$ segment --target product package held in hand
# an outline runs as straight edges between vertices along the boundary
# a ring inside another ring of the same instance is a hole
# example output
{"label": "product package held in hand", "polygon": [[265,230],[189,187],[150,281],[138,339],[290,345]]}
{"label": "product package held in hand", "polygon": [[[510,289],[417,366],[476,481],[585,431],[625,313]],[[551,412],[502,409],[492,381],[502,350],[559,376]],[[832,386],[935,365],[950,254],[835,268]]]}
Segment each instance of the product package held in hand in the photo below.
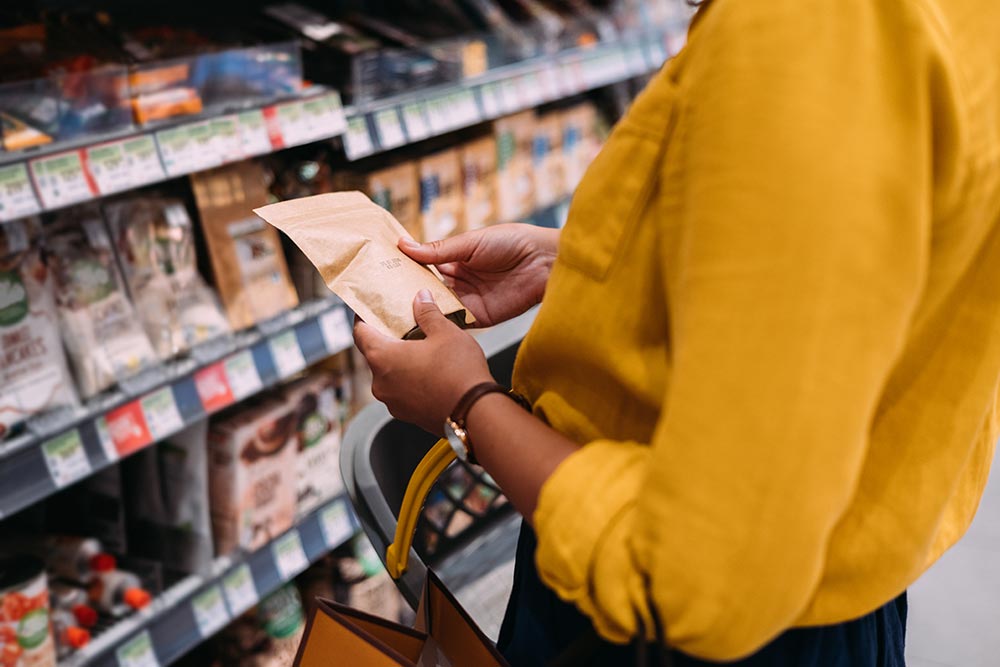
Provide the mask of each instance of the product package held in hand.
{"label": "product package held in hand", "polygon": [[438,272],[411,259],[396,246],[400,238],[410,236],[393,216],[359,192],[339,192],[285,201],[255,209],[256,214],[288,235],[318,269],[329,288],[335,293],[366,322],[385,334],[398,338],[412,339],[424,337],[412,315],[412,302],[419,289],[429,289],[442,312],[459,326],[466,327],[475,321],[456,296],[443,282]]}

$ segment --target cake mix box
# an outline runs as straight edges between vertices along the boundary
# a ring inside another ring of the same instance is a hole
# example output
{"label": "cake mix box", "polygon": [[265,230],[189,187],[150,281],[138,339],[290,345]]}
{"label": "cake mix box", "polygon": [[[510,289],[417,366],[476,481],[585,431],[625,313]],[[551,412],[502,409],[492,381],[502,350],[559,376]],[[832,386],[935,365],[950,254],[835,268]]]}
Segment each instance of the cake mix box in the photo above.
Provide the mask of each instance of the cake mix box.
{"label": "cake mix box", "polygon": [[291,527],[295,517],[297,476],[296,413],[284,402],[271,398],[250,404],[247,408],[211,425],[208,441],[209,491],[213,533],[216,555],[226,554],[237,548],[256,549]]}
{"label": "cake mix box", "polygon": [[494,124],[494,130],[497,146],[497,180],[499,217],[501,222],[510,222],[521,221],[530,215],[535,208],[534,185],[531,156],[535,122],[534,111],[527,111],[496,120]]}
{"label": "cake mix box", "polygon": [[467,229],[471,230],[485,227],[499,222],[497,194],[497,150],[495,137],[490,136],[466,143],[460,149],[464,206],[464,216]]}
{"label": "cake mix box", "polygon": [[297,458],[296,466],[297,478],[296,490],[297,516],[304,516],[325,501],[344,490],[339,465],[339,456],[341,440],[341,402],[338,379],[331,373],[321,372],[295,382],[282,390],[284,400],[294,415],[293,436]]}
{"label": "cake mix box", "polygon": [[420,192],[420,206],[423,235],[422,241],[435,241],[463,231],[465,227],[462,194],[462,184],[461,167],[458,151],[453,148],[430,155],[419,160]]}
{"label": "cake mix box", "polygon": [[534,176],[536,207],[544,207],[553,205],[566,196],[565,167],[565,158],[562,147],[563,126],[559,114],[548,114],[539,118],[536,122],[532,147],[532,165]]}

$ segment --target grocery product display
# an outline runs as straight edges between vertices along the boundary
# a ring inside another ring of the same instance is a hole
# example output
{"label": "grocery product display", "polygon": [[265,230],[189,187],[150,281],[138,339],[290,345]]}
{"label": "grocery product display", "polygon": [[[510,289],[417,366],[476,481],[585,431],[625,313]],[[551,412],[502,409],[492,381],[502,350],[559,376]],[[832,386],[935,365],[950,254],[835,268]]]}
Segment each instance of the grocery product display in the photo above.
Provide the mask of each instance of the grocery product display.
{"label": "grocery product display", "polygon": [[[410,303],[425,281],[453,321],[472,328],[475,319],[434,275],[395,247],[400,235],[429,242],[507,221],[561,226],[576,184],[629,99],[682,41],[690,10],[674,0],[463,0],[336,4],[260,1],[242,6],[221,23],[205,8],[182,0],[168,9],[98,1],[88,8],[48,7],[0,13],[0,667],[201,665],[290,666],[317,596],[409,626],[413,612],[360,528],[339,466],[343,439],[359,410],[372,401],[370,371],[352,343],[354,314],[399,338],[420,338]],[[415,549],[440,561],[476,537],[479,526],[512,511],[501,491],[479,468],[456,464],[434,486],[417,526]],[[376,288],[396,295],[373,310],[366,295]]]}

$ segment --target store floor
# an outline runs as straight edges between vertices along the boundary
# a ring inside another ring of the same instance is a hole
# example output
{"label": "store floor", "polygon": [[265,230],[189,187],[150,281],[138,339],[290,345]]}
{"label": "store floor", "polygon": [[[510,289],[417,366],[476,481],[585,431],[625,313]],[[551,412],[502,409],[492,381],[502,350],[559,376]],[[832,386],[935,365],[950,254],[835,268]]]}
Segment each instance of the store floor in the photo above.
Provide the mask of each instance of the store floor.
{"label": "store floor", "polygon": [[1000,448],[998,450],[990,480],[976,518],[965,537],[910,589],[910,612],[907,637],[907,667],[993,667],[1000,663]]}

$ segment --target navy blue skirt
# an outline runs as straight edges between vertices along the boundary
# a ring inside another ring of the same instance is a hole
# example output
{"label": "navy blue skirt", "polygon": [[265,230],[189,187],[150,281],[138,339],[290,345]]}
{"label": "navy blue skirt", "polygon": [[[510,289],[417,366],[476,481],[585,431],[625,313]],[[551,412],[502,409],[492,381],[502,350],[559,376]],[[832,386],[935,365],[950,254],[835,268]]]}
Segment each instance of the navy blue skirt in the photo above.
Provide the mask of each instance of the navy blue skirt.
{"label": "navy blue skirt", "polygon": [[[593,631],[590,621],[573,606],[562,601],[539,580],[534,561],[536,543],[534,531],[523,522],[518,544],[513,587],[497,646],[513,667],[544,667],[561,658],[562,664],[626,667],[637,664],[637,645],[622,646],[600,640]],[[877,610],[856,620],[828,626],[791,629],[781,635],[750,657],[728,664],[740,667],[905,667],[904,646],[907,605],[905,593]],[[673,651],[669,654],[675,667],[688,667],[718,665]],[[586,638],[586,651],[580,652],[581,638]],[[566,658],[575,651],[573,659]]]}

